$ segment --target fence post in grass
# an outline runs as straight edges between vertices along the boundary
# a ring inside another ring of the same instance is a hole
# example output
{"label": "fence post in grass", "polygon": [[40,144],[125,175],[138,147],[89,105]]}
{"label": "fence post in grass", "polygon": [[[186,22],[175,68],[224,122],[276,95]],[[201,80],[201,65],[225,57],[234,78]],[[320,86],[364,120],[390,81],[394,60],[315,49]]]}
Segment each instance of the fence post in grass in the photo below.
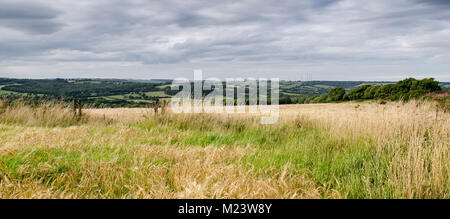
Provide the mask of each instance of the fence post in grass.
{"label": "fence post in grass", "polygon": [[158,102],[155,102],[154,105],[154,112],[156,116],[158,113],[158,108],[159,108],[158,104],[159,106]]}
{"label": "fence post in grass", "polygon": [[82,115],[82,102],[83,101],[79,100],[74,99],[73,102],[73,106],[74,118],[81,119]]}
{"label": "fence post in grass", "polygon": [[82,115],[82,101],[81,100],[77,100],[79,101],[78,106],[79,107],[78,111],[79,109],[78,114],[78,118],[81,119]]}
{"label": "fence post in grass", "polygon": [[75,98],[73,101],[73,115],[74,113],[73,117],[75,118],[77,115],[77,101]]}

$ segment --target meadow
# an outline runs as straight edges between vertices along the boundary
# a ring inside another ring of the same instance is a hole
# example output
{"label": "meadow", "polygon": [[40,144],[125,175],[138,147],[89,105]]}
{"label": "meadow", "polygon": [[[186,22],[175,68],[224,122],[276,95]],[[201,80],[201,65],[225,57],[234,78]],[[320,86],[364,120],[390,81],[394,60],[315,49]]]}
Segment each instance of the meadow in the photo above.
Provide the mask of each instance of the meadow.
{"label": "meadow", "polygon": [[376,102],[358,103],[290,105],[280,105],[280,121],[273,125],[261,125],[259,115],[233,114],[174,114],[170,113],[155,115],[152,109],[86,109],[81,119],[74,118],[70,108],[59,103],[49,103],[34,107],[24,105],[8,106],[0,105],[0,198],[209,198],[218,199],[241,198],[279,198],[283,199],[304,198],[427,198],[446,199],[450,198],[449,158],[450,154],[450,114],[436,107],[436,103],[429,101],[411,101],[407,103],[391,102],[381,105]]}

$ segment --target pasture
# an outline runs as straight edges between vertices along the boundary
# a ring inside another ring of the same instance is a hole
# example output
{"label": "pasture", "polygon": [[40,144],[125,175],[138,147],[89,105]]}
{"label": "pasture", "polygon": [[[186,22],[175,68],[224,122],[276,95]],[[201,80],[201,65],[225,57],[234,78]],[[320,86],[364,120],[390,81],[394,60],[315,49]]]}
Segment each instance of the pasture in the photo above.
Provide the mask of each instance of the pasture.
{"label": "pasture", "polygon": [[352,103],[330,104],[286,105],[280,106],[280,121],[273,125],[261,125],[258,115],[234,114],[174,114],[154,115],[153,109],[88,109],[81,120],[74,120],[70,109],[57,104],[48,104],[35,108],[24,106],[2,108],[0,115],[0,198],[257,198],[450,198],[449,158],[450,140],[450,114],[436,109],[435,103],[412,101],[408,103],[390,102],[382,106],[374,102],[356,104]]}

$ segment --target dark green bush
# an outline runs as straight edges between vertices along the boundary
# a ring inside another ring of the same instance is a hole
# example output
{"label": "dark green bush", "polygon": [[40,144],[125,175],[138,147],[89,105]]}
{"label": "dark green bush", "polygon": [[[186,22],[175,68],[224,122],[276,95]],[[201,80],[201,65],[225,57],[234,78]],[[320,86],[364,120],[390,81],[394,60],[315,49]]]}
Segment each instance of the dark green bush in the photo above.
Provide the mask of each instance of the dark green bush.
{"label": "dark green bush", "polygon": [[395,101],[400,100],[407,101],[411,99],[417,99],[422,97],[427,93],[440,91],[442,90],[437,81],[432,78],[428,78],[419,80],[413,78],[409,78],[404,80],[400,81],[395,84],[378,85],[374,86],[368,85],[362,85],[355,88],[351,90],[346,94],[344,96],[344,100],[351,100],[374,99],[386,99]]}
{"label": "dark green bush", "polygon": [[363,99],[374,99],[376,95],[377,92],[381,89],[382,85],[375,85],[377,86],[372,86],[366,89],[363,96]]}
{"label": "dark green bush", "polygon": [[427,93],[440,91],[441,89],[437,81],[432,78],[428,78],[420,80],[417,80],[413,78],[409,78],[404,80],[397,82],[393,88],[390,99],[393,100],[403,100],[407,101],[411,99],[416,99],[422,97]]}
{"label": "dark green bush", "polygon": [[362,85],[350,90],[346,95],[345,93],[344,99],[349,100],[359,100],[363,99],[365,91],[370,87],[372,86],[370,85]]}
{"label": "dark green bush", "polygon": [[312,100],[312,103],[326,103],[327,101],[328,96],[327,94],[323,94],[317,97]]}
{"label": "dark green bush", "polygon": [[328,95],[327,102],[331,102],[342,101],[345,94],[345,89],[341,87],[337,87],[332,89],[328,92]]}
{"label": "dark green bush", "polygon": [[376,92],[374,96],[375,99],[388,99],[391,95],[395,86],[395,84],[387,84],[382,86],[376,91]]}

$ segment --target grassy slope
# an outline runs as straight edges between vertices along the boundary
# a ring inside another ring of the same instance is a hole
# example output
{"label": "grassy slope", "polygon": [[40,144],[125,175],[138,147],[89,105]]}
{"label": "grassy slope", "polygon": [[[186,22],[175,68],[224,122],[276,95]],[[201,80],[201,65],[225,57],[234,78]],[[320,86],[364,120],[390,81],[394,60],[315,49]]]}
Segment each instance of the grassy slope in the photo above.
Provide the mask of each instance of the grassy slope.
{"label": "grassy slope", "polygon": [[[328,104],[330,105],[292,106],[282,111],[281,121],[277,125],[261,126],[258,118],[234,116],[181,115],[154,116],[145,111],[138,120],[127,120],[128,111],[122,115],[117,112],[117,117],[94,116],[73,126],[71,122],[58,123],[54,115],[43,119],[29,119],[12,118],[12,114],[4,113],[0,118],[3,123],[0,127],[0,198],[17,197],[115,198],[337,198],[449,198],[449,153],[449,114],[442,114],[439,122],[432,121],[433,114],[427,104],[417,107],[412,104],[404,106],[392,105],[385,107],[367,104],[358,109],[349,104]],[[415,117],[411,122],[412,112]],[[304,107],[299,110],[293,107]]]}

